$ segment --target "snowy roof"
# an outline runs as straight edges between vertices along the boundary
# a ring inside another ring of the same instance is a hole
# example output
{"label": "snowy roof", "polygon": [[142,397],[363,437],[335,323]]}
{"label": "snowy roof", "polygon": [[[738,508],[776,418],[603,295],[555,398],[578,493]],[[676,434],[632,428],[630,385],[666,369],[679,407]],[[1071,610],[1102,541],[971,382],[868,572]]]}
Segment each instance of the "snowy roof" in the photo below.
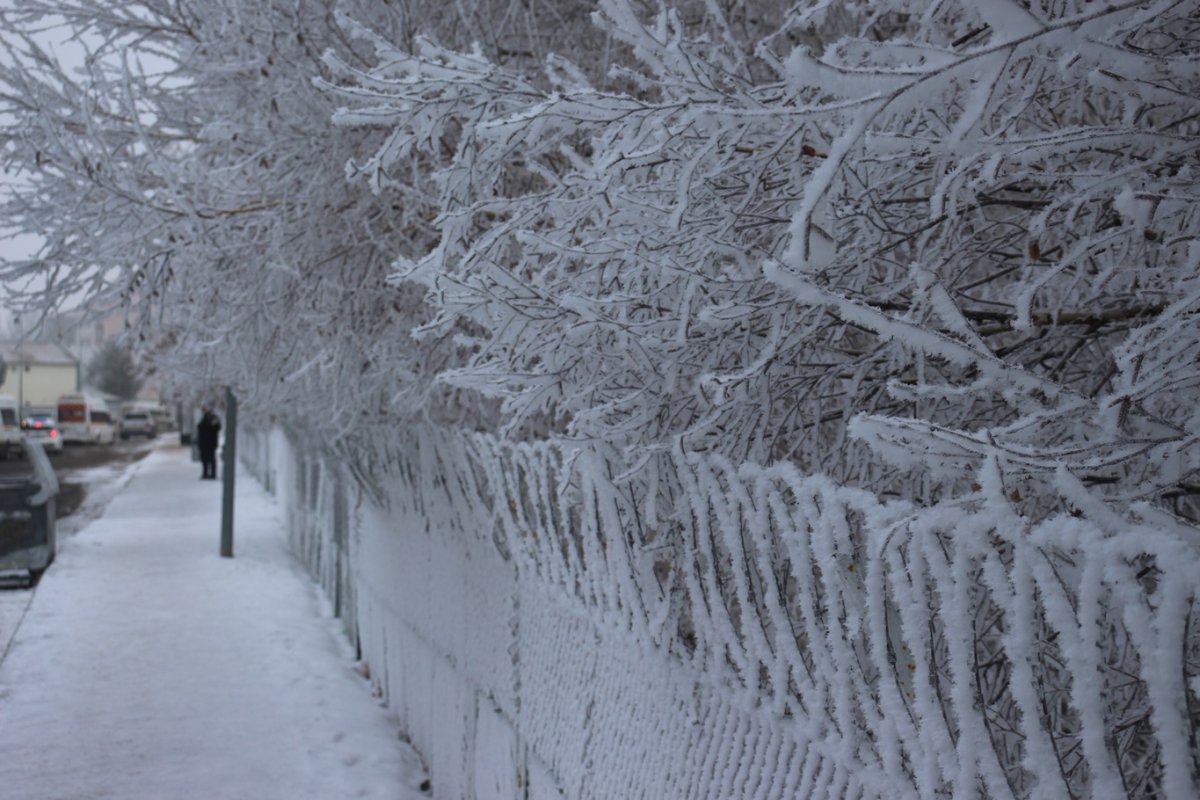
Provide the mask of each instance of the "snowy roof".
{"label": "snowy roof", "polygon": [[45,365],[64,365],[75,366],[79,361],[60,345],[56,343],[49,342],[7,340],[0,340],[0,356],[5,364],[15,364],[22,363],[32,365],[38,364]]}

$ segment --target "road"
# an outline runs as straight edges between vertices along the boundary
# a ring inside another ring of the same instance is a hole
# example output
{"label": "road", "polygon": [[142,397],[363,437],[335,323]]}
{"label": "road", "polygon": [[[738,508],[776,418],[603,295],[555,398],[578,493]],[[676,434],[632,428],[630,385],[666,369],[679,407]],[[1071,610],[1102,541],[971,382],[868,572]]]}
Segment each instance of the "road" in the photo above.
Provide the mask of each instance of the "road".
{"label": "road", "polygon": [[[62,519],[71,517],[83,504],[94,470],[118,469],[138,461],[148,453],[152,442],[140,439],[132,441],[119,441],[109,446],[68,446],[63,453],[50,455],[50,459],[60,483],[60,493],[56,501],[58,517]],[[29,464],[22,458],[10,458],[0,462],[0,475],[14,475],[29,473]],[[172,434],[164,434],[164,438]]]}

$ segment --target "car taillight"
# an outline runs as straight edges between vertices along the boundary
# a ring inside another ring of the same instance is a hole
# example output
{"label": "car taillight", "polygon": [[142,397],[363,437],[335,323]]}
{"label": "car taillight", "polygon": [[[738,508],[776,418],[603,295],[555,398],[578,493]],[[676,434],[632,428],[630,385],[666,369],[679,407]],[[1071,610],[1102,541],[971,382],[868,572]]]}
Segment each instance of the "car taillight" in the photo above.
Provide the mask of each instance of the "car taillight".
{"label": "car taillight", "polygon": [[50,430],[49,433],[50,438],[54,438],[58,436],[58,431],[56,430]]}
{"label": "car taillight", "polygon": [[41,429],[43,426],[41,422],[35,422],[34,424],[34,428],[37,429]]}

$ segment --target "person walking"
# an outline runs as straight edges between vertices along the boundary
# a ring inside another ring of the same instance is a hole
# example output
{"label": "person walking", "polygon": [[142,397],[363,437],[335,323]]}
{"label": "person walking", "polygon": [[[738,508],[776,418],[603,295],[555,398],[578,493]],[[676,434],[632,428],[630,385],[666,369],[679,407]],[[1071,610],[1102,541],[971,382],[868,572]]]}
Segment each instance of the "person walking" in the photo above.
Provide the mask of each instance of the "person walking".
{"label": "person walking", "polygon": [[197,426],[196,433],[196,440],[202,466],[202,479],[216,479],[216,453],[218,445],[218,438],[221,424],[219,419],[210,407],[204,407],[202,416]]}

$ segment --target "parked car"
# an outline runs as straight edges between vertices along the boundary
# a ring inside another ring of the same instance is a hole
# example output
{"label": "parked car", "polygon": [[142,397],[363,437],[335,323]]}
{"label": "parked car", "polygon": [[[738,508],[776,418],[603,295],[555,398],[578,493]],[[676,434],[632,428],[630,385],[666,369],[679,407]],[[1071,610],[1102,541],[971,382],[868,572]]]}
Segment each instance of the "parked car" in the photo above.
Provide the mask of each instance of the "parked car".
{"label": "parked car", "polygon": [[175,430],[175,419],[171,412],[166,408],[162,406],[156,406],[147,410],[155,422],[156,428],[160,431],[171,431]]}
{"label": "parked car", "polygon": [[145,413],[150,417],[159,433],[175,430],[175,423],[174,416],[168,408],[158,401],[146,400],[135,400],[122,403],[119,413],[122,417],[134,412]]}
{"label": "parked car", "polygon": [[47,453],[61,453],[63,449],[63,437],[61,436],[54,418],[46,415],[32,415],[24,419],[21,424],[22,432],[27,440],[40,443]]}
{"label": "parked car", "polygon": [[18,405],[15,398],[5,395],[0,395],[0,458],[6,458],[11,455],[20,455],[22,451],[22,443],[24,436],[19,423]]}
{"label": "parked car", "polygon": [[127,411],[122,418],[120,425],[120,435],[122,439],[127,439],[133,436],[144,436],[151,439],[157,436],[157,427],[153,418],[147,411]]}

